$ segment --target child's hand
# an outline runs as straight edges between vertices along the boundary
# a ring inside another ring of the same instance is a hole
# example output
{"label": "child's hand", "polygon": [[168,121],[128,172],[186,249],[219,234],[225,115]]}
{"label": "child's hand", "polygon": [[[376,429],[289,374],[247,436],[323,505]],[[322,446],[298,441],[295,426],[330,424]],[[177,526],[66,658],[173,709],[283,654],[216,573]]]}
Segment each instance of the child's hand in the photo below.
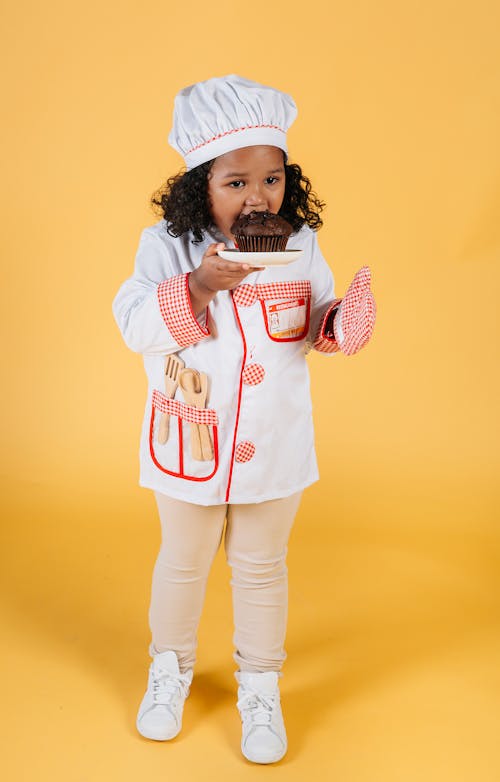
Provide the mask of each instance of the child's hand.
{"label": "child's hand", "polygon": [[218,251],[226,249],[224,244],[220,243],[210,245],[204,255],[200,265],[192,274],[195,278],[196,283],[200,286],[215,293],[220,290],[230,290],[238,286],[246,276],[259,268],[248,265],[224,260],[217,255]]}
{"label": "child's hand", "polygon": [[225,249],[225,245],[221,243],[215,243],[209,246],[202,259],[200,266],[189,275],[189,287],[194,312],[197,316],[214,297],[219,290],[231,290],[238,286],[246,276],[260,268],[244,264],[224,260],[217,255],[218,251]]}

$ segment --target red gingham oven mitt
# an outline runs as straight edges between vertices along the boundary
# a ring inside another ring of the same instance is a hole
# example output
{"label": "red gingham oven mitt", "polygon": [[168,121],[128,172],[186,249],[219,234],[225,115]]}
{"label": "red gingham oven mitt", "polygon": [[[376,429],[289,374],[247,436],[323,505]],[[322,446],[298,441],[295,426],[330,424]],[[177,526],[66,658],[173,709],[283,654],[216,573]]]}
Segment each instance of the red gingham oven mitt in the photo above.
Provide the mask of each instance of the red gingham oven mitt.
{"label": "red gingham oven mitt", "polygon": [[364,266],[356,274],[340,304],[334,319],[333,328],[335,338],[340,349],[345,355],[353,355],[363,348],[371,337],[374,328],[376,312],[376,304],[370,288],[371,275],[369,267]]}

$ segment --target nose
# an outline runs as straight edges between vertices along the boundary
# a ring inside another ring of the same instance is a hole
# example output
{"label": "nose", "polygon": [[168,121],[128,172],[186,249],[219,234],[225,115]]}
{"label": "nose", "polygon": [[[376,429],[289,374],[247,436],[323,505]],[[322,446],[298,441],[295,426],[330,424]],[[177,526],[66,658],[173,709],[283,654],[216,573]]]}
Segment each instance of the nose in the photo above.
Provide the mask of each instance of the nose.
{"label": "nose", "polygon": [[267,204],[267,202],[263,193],[259,185],[256,185],[251,191],[247,193],[245,200],[245,206],[252,207],[252,210],[261,211],[265,211]]}

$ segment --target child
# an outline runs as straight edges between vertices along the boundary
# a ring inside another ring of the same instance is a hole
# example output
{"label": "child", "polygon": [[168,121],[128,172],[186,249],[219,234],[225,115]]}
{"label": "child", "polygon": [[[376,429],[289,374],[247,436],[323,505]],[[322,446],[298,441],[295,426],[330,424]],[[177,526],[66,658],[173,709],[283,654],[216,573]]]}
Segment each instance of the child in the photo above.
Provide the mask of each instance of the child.
{"label": "child", "polygon": [[[291,96],[234,75],[199,83],[182,90],[176,98],[170,144],[184,156],[187,171],[171,179],[155,199],[165,218],[142,232],[133,276],[121,286],[112,308],[127,346],[143,355],[149,386],[140,447],[141,485],[154,490],[162,527],[162,544],[154,570],[149,618],[152,634],[148,686],[137,716],[137,730],[149,739],[169,740],[180,732],[184,704],[192,680],[198,627],[208,574],[223,535],[227,559],[231,566],[239,708],[242,724],[241,752],[255,763],[274,763],[283,757],[288,746],[280,705],[278,682],[283,661],[287,611],[287,575],[285,559],[289,534],[304,488],[317,480],[306,353],[311,347],[322,352],[353,354],[367,342],[373,330],[375,308],[367,266],[359,271],[343,300],[334,298],[333,276],[319,249],[315,232],[321,225],[321,205],[299,167],[287,163],[286,132],[298,113]],[[290,265],[259,267],[223,260],[217,253],[234,243],[231,226],[238,217],[255,210],[278,213],[294,227],[287,248],[303,250],[302,255]]]}

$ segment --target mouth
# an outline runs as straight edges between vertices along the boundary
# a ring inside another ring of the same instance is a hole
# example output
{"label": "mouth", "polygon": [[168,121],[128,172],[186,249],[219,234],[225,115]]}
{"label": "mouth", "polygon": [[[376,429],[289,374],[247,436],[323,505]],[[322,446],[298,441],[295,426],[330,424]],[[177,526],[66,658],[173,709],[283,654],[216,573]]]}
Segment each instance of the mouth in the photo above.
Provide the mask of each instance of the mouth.
{"label": "mouth", "polygon": [[251,213],[252,212],[262,212],[267,211],[266,207],[259,208],[251,207],[250,208],[242,210],[238,216],[238,217],[245,216]]}

